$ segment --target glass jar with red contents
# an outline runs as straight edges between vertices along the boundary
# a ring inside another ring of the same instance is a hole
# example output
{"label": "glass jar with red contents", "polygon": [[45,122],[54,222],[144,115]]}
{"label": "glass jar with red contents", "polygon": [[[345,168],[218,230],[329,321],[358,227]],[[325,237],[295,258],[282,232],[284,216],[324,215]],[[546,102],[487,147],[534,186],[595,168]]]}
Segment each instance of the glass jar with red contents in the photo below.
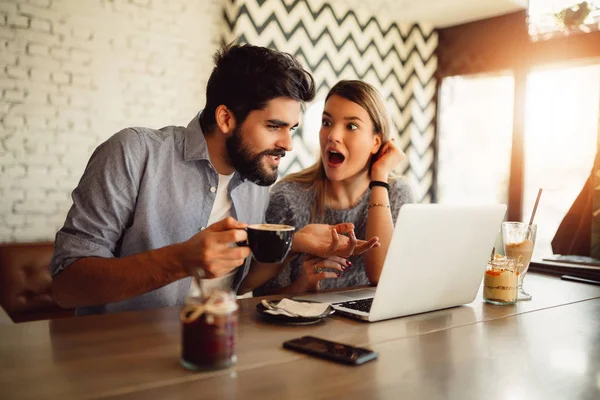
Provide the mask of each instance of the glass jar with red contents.
{"label": "glass jar with red contents", "polygon": [[209,293],[205,293],[195,296],[188,296],[181,312],[182,330],[182,344],[181,363],[186,369],[195,370],[209,370],[227,368],[235,364],[237,360],[236,349],[238,318],[238,308],[235,293],[228,290],[214,290]]}

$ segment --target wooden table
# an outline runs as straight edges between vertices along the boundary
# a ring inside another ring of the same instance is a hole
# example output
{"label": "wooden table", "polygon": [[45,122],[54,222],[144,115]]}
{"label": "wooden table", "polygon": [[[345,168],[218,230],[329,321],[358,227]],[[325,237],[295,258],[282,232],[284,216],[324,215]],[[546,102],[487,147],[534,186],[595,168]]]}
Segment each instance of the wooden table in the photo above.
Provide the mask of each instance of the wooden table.
{"label": "wooden table", "polygon": [[[534,296],[532,301],[505,307],[486,305],[479,298],[469,305],[375,323],[364,323],[336,315],[316,325],[298,326],[273,325],[262,321],[254,309],[258,299],[241,300],[237,366],[231,369],[206,373],[188,372],[179,366],[180,338],[179,308],[172,308],[21,324],[0,327],[0,399],[69,399],[73,398],[126,399],[258,398],[265,399],[389,398],[444,399],[600,399],[600,287],[564,281],[549,276],[530,274],[524,286]],[[281,349],[282,341],[308,334],[345,343],[375,349],[380,359],[358,367],[347,367]]]}

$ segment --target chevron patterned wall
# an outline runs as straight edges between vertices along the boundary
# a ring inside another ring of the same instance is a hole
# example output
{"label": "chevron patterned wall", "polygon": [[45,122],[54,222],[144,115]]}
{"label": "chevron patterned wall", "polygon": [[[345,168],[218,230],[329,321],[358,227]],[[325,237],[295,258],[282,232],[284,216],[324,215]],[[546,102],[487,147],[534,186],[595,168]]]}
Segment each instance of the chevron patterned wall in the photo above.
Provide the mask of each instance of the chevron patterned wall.
{"label": "chevron patterned wall", "polygon": [[[297,57],[314,75],[318,90],[314,109],[309,104],[307,115],[315,114],[319,122],[323,100],[329,88],[341,79],[361,79],[374,85],[384,97],[387,103],[399,141],[409,160],[403,172],[415,190],[415,197],[422,202],[431,202],[433,194],[435,98],[436,84],[434,77],[437,67],[436,49],[437,45],[437,34],[432,27],[416,24],[401,24],[386,20],[384,16],[374,16],[367,10],[351,7],[345,2],[336,1],[332,4],[322,0],[230,0],[224,7],[225,28],[223,35],[223,43],[235,41],[265,46],[290,53]],[[304,130],[298,130],[295,135],[293,156],[282,159],[281,170],[283,174],[299,170],[313,163],[318,142],[318,125],[313,127],[306,123]]]}

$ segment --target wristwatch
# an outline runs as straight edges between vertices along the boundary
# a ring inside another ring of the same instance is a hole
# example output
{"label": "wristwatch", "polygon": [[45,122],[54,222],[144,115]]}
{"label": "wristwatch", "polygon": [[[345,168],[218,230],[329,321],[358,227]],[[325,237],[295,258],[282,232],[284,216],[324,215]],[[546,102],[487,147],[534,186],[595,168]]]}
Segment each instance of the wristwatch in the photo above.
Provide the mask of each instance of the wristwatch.
{"label": "wristwatch", "polygon": [[373,180],[375,181],[371,181],[369,185],[369,189],[371,189],[376,186],[384,187],[385,188],[389,191],[390,188],[388,183],[387,182],[379,181]]}

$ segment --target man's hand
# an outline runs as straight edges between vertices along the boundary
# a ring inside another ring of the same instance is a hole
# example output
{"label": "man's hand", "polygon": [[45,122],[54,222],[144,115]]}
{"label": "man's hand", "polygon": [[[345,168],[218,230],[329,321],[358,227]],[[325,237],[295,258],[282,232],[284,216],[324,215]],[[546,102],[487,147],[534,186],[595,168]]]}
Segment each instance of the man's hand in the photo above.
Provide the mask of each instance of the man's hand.
{"label": "man's hand", "polygon": [[[334,226],[323,224],[309,224],[295,233],[292,246],[292,251],[296,253],[305,253],[324,258],[335,256],[346,258],[355,255],[361,254],[375,247],[379,247],[379,240],[376,236],[366,241],[356,239],[354,232],[354,225],[351,223],[342,223]],[[347,233],[348,236],[342,235]]]}
{"label": "man's hand", "polygon": [[231,216],[211,225],[185,242],[181,243],[180,259],[182,264],[191,276],[197,276],[199,267],[206,272],[206,278],[213,278],[223,276],[243,264],[245,259],[250,255],[250,248],[245,246],[239,248],[235,243],[247,240],[247,234],[244,229],[247,225],[237,221]]}

